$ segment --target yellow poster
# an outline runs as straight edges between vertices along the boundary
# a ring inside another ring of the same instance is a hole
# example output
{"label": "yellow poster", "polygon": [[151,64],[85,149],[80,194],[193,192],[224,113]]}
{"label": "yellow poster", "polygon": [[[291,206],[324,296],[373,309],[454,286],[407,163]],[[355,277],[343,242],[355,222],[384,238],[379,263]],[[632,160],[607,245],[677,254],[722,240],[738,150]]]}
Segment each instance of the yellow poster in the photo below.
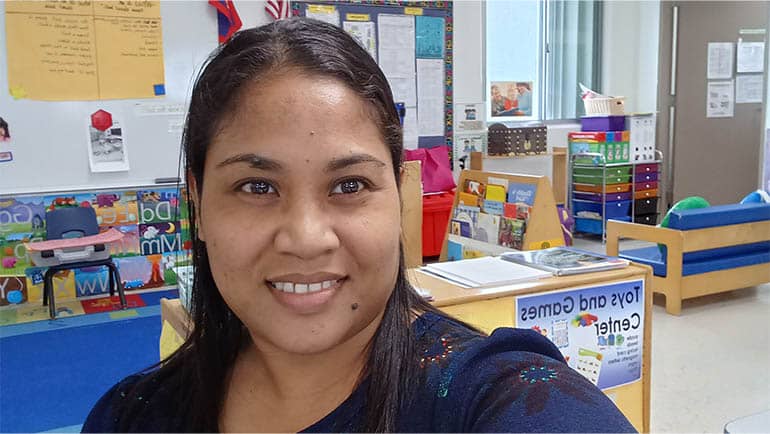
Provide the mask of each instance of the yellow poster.
{"label": "yellow poster", "polygon": [[14,97],[50,101],[162,97],[165,93],[161,22],[159,1],[113,1],[58,0],[54,1],[14,1],[5,3],[9,90]]}

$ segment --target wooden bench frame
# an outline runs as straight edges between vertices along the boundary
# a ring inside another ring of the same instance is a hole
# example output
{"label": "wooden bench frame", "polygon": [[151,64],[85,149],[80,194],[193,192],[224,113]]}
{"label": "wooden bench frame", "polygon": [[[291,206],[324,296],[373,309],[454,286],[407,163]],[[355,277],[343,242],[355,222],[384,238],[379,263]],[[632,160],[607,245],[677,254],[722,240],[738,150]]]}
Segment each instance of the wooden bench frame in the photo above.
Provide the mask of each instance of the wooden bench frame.
{"label": "wooden bench frame", "polygon": [[608,255],[617,256],[619,239],[625,238],[658,243],[667,245],[666,270],[666,277],[653,276],[652,281],[653,292],[664,294],[666,299],[666,312],[678,316],[681,312],[682,300],[748,287],[770,282],[770,263],[765,263],[686,276],[682,276],[683,253],[765,241],[770,240],[770,221],[762,221],[690,230],[679,230],[634,223],[608,220],[607,226],[606,250]]}

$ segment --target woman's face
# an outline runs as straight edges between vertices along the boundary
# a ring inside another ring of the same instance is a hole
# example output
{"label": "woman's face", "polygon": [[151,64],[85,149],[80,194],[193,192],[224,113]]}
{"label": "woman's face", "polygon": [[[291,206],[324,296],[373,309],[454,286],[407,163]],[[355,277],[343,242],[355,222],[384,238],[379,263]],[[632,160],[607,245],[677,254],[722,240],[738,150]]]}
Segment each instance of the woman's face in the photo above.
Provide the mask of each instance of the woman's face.
{"label": "woman's face", "polygon": [[323,352],[365,330],[374,333],[395,283],[399,264],[400,203],[391,155],[369,113],[371,109],[352,90],[336,80],[293,72],[264,77],[265,86],[251,84],[236,102],[235,113],[224,120],[207,153],[200,201],[199,236],[206,244],[213,277],[225,301],[248,328],[259,349],[308,354]]}

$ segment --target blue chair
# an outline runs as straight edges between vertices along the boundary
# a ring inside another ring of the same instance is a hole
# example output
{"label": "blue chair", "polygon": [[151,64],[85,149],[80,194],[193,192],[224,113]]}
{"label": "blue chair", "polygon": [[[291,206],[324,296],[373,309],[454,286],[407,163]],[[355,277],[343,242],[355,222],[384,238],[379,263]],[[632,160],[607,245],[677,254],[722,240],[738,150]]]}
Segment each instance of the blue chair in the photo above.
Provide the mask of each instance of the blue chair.
{"label": "blue chair", "polygon": [[[91,267],[104,266],[108,267],[110,296],[114,295],[116,287],[120,298],[121,308],[126,309],[126,298],[118,269],[104,244],[95,244],[85,249],[69,252],[46,250],[40,253],[41,257],[58,263],[50,265],[44,276],[43,306],[48,305],[51,320],[56,318],[56,312],[53,287],[53,277],[58,271]],[[92,207],[77,207],[56,209],[46,213],[46,222],[47,240],[81,238],[100,234],[96,214]]]}

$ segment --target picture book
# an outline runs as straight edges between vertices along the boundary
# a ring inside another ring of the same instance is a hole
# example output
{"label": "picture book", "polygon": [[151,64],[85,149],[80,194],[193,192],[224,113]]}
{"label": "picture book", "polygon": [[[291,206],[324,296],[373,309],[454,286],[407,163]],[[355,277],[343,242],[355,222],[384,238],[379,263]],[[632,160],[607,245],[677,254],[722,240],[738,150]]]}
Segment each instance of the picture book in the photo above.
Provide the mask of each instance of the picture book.
{"label": "picture book", "polygon": [[478,206],[479,202],[479,196],[470,193],[460,192],[459,195],[458,203],[468,206],[474,207]]}
{"label": "picture book", "polygon": [[496,215],[503,215],[503,202],[496,201],[492,200],[484,200],[483,205],[483,211],[486,213]]}
{"label": "picture book", "polygon": [[458,261],[429,264],[419,269],[424,272],[446,280],[459,286],[469,288],[501,286],[548,277],[552,274],[545,271],[503,260],[499,257],[493,256],[483,257]]}
{"label": "picture book", "polygon": [[478,216],[478,222],[473,237],[476,240],[496,244],[498,240],[499,226],[500,216],[484,213],[480,213]]}
{"label": "picture book", "polygon": [[451,234],[469,238],[472,236],[472,232],[471,223],[462,220],[452,219],[451,222]]}
{"label": "picture book", "polygon": [[498,243],[502,246],[520,250],[523,248],[523,241],[526,230],[526,222],[523,220],[507,218],[508,217],[501,217],[499,230]]}
{"label": "picture book", "polygon": [[480,211],[480,207],[474,207],[463,205],[458,205],[455,209],[453,218],[457,220],[464,221],[468,222],[472,228],[476,227]]}
{"label": "picture book", "polygon": [[506,191],[504,187],[499,185],[490,184],[486,188],[485,199],[493,201],[502,202],[506,202]]}
{"label": "picture book", "polygon": [[466,180],[465,185],[464,192],[477,195],[477,196],[484,197],[485,185],[481,182],[470,180]]}
{"label": "picture book", "polygon": [[578,274],[627,267],[630,261],[615,257],[610,257],[596,253],[583,251],[567,247],[554,247],[550,249],[508,253],[501,255],[502,259],[512,262],[525,265],[552,272],[555,276]]}
{"label": "picture book", "polygon": [[503,212],[503,216],[510,218],[516,218],[517,216],[517,209],[516,204],[506,202],[504,205]]}
{"label": "picture book", "polygon": [[537,187],[536,185],[517,183],[512,183],[508,185],[507,202],[514,203],[523,203],[532,206],[534,203]]}

